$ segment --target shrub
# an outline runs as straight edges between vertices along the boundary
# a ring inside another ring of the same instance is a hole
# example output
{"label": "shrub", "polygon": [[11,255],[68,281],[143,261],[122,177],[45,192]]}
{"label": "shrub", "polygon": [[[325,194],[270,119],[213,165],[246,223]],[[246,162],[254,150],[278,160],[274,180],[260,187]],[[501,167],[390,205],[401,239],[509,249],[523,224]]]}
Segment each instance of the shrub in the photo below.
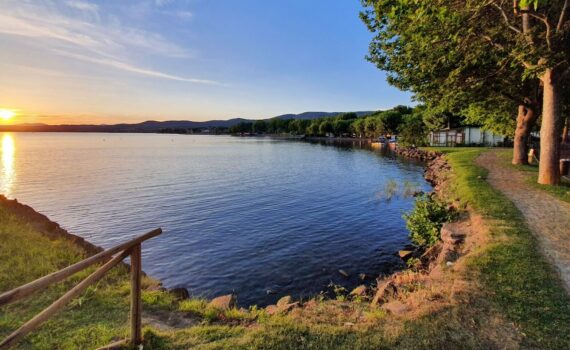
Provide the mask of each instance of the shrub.
{"label": "shrub", "polygon": [[410,238],[413,244],[420,247],[431,247],[439,241],[440,237],[440,231],[443,223],[448,222],[452,219],[452,215],[447,209],[446,204],[428,195],[422,195],[416,199],[415,206],[411,212],[405,214],[406,225],[410,233]]}

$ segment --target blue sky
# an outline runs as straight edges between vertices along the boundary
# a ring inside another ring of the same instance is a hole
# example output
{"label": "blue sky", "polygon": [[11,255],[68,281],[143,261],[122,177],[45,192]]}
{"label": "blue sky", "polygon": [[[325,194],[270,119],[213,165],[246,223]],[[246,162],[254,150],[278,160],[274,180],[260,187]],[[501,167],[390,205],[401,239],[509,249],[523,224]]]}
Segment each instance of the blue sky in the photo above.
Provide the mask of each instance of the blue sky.
{"label": "blue sky", "polygon": [[410,104],[410,95],[387,85],[384,74],[364,59],[371,36],[358,18],[359,0],[289,0],[285,1],[227,0],[2,0],[0,4],[0,76],[0,107],[18,110],[18,122],[78,123],[181,119],[204,120],[216,118],[225,119],[235,117],[264,118],[286,113],[385,109],[400,104]]}

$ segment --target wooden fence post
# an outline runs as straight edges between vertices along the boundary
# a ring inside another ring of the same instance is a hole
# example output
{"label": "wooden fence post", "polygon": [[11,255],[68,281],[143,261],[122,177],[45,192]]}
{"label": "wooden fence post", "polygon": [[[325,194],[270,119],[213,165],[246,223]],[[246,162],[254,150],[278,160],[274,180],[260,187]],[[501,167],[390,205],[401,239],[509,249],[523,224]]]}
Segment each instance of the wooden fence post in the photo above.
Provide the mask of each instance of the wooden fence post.
{"label": "wooden fence post", "polygon": [[130,253],[131,267],[131,307],[130,311],[131,331],[131,344],[138,347],[142,342],[142,322],[141,315],[142,311],[141,290],[141,277],[142,273],[141,254],[141,244],[139,243],[132,248]]}

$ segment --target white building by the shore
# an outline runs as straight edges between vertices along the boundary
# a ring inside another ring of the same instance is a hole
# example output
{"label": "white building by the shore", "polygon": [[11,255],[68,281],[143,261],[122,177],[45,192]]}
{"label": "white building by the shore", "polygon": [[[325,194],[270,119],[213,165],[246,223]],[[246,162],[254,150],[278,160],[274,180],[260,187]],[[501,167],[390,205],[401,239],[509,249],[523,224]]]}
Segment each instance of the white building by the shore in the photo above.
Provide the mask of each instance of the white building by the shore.
{"label": "white building by the shore", "polygon": [[500,135],[495,134],[488,130],[484,130],[480,127],[466,126],[467,127],[445,129],[429,132],[428,139],[430,146],[441,146],[472,145],[497,146],[505,142],[505,137]]}

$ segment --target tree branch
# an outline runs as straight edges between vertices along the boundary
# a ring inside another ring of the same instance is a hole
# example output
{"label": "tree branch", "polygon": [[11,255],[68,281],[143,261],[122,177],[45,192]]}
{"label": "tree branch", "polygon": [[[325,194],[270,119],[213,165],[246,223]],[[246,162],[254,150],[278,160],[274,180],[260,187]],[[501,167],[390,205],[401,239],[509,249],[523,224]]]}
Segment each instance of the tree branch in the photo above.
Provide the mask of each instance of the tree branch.
{"label": "tree branch", "polygon": [[559,20],[557,25],[556,30],[557,34],[561,29],[565,19],[565,15],[568,5],[569,0],[565,0],[563,7],[560,14]]}
{"label": "tree branch", "polygon": [[545,24],[546,28],[545,38],[546,40],[549,51],[551,50],[551,39],[550,41],[551,33],[551,25],[547,17],[538,15],[534,13],[530,12],[528,14],[532,17],[533,17],[541,21]]}
{"label": "tree branch", "polygon": [[506,13],[503,8],[499,5],[493,2],[492,5],[498,9],[500,11],[503,18],[508,28],[514,31],[519,34],[522,34],[522,31],[511,24]]}
{"label": "tree branch", "polygon": [[[521,63],[524,67],[528,69],[532,69],[536,67],[536,65],[534,65],[522,59],[518,56],[514,55],[510,50],[508,54],[515,59],[521,62]],[[498,43],[494,42],[492,38],[490,36],[486,35],[481,35],[481,37],[494,47],[504,51],[506,51],[504,46]]]}

